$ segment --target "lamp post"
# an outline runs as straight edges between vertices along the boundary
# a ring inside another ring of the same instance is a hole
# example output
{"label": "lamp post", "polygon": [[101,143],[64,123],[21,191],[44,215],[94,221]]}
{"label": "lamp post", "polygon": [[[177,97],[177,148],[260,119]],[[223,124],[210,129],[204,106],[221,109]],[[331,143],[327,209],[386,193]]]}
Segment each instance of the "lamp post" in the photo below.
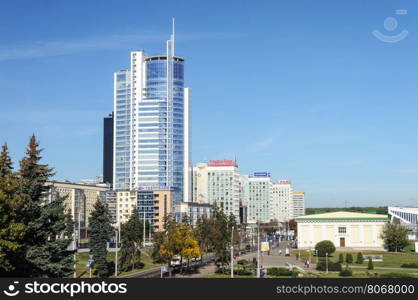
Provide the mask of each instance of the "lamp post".
{"label": "lamp post", "polygon": [[326,253],[326,274],[328,274],[328,253]]}
{"label": "lamp post", "polygon": [[116,235],[115,236],[115,254],[115,277],[117,277],[118,273],[118,240],[120,237],[120,222],[118,223],[118,227],[115,231]]}
{"label": "lamp post", "polygon": [[260,278],[260,241],[259,226],[259,222],[257,222],[257,278]]}
{"label": "lamp post", "polygon": [[233,238],[234,226],[232,226],[231,231],[231,245],[230,249],[231,253],[230,256],[231,254],[231,278],[234,278],[234,260],[233,253],[234,255],[233,246]]}

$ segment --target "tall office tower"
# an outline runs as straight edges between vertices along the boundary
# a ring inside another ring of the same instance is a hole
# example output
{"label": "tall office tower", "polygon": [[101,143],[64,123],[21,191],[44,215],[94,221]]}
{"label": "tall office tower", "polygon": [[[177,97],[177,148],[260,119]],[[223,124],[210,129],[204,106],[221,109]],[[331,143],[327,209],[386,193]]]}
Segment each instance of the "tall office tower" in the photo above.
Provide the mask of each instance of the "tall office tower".
{"label": "tall office tower", "polygon": [[174,31],[167,43],[166,55],[148,56],[141,50],[131,52],[131,65],[129,70],[123,70],[115,73],[114,82],[115,139],[114,146],[114,189],[127,189],[131,190],[146,189],[166,189],[175,190],[174,202],[190,201],[191,187],[190,150],[189,146],[190,124],[190,92],[188,88],[184,88],[184,59],[174,55]]}
{"label": "tall office tower", "polygon": [[249,192],[248,219],[248,223],[265,222],[270,222],[270,206],[272,195],[271,191],[272,185],[271,177],[270,173],[262,172],[258,172],[253,174],[255,175],[249,177]]}
{"label": "tall office tower", "polygon": [[270,214],[271,218],[280,222],[284,222],[294,218],[293,215],[293,188],[289,180],[280,180],[273,184],[272,189],[272,199],[270,209]]}
{"label": "tall office tower", "polygon": [[238,166],[234,160],[213,160],[206,163],[200,163],[194,168],[193,175],[193,201],[199,203],[207,203],[212,205],[216,204],[219,208],[223,210],[226,215],[234,215],[238,223],[239,222],[240,196],[240,179]]}
{"label": "tall office tower", "polygon": [[104,118],[103,127],[103,182],[112,184],[113,182],[113,134],[114,120],[114,116],[113,111],[109,116]]}
{"label": "tall office tower", "polygon": [[293,191],[293,218],[296,218],[300,216],[304,216],[305,214],[305,192],[303,191]]}

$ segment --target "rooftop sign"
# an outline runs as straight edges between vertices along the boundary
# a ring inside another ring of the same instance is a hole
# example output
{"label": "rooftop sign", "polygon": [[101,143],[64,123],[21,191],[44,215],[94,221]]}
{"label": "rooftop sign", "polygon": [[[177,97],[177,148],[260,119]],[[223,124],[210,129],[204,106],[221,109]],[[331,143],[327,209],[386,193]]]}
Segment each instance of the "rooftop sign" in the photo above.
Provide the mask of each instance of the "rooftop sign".
{"label": "rooftop sign", "polygon": [[211,160],[208,162],[208,166],[213,167],[229,166],[233,166],[237,167],[237,165],[235,161],[233,160]]}

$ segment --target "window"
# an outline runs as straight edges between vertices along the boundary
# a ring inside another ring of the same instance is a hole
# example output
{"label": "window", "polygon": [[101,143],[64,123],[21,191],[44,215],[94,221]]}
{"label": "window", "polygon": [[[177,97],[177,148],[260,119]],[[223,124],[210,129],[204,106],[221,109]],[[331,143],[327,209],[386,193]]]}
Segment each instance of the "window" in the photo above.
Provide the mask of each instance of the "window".
{"label": "window", "polygon": [[338,233],[343,234],[347,233],[346,232],[346,227],[338,227]]}

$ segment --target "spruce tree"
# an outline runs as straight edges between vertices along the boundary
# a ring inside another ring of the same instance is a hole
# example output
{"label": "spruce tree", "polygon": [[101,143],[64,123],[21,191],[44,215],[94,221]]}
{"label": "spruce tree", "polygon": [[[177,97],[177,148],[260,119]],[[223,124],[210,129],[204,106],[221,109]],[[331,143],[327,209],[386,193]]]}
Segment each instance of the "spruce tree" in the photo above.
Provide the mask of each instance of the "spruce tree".
{"label": "spruce tree", "polygon": [[23,248],[23,240],[25,233],[25,225],[19,221],[19,210],[22,205],[22,198],[17,193],[18,185],[18,181],[16,177],[12,172],[13,168],[11,159],[8,152],[7,144],[5,143],[2,147],[2,151],[0,154],[0,274],[3,274],[7,276],[13,276],[16,262],[14,260],[15,252]]}
{"label": "spruce tree", "polygon": [[22,198],[23,204],[20,212],[21,214],[20,218],[26,227],[26,233],[24,241],[25,247],[16,253],[16,258],[19,264],[17,268],[17,272],[20,276],[33,277],[62,277],[70,274],[72,254],[67,249],[71,242],[72,228],[71,216],[65,213],[64,199],[60,198],[50,203],[45,202],[47,189],[46,184],[47,180],[54,175],[53,170],[46,165],[40,163],[42,149],[38,149],[39,145],[34,135],[30,139],[26,155],[20,162],[19,179],[19,194]]}
{"label": "spruce tree", "polygon": [[[122,245],[121,249],[120,264],[121,270],[126,271],[130,268],[134,269],[140,262],[141,254],[140,249],[143,239],[143,222],[139,218],[139,214],[137,209],[134,209],[128,221],[121,225],[121,243]],[[149,227],[148,223],[146,223],[146,227],[150,228]]]}
{"label": "spruce tree", "polygon": [[111,224],[111,220],[108,209],[107,205],[106,205],[98,200],[94,206],[94,210],[91,215],[89,219],[89,230],[90,248],[90,252],[93,256],[93,260],[95,268],[99,277],[105,277],[109,275],[109,271],[107,259],[107,243],[110,239],[112,235],[113,231]]}

